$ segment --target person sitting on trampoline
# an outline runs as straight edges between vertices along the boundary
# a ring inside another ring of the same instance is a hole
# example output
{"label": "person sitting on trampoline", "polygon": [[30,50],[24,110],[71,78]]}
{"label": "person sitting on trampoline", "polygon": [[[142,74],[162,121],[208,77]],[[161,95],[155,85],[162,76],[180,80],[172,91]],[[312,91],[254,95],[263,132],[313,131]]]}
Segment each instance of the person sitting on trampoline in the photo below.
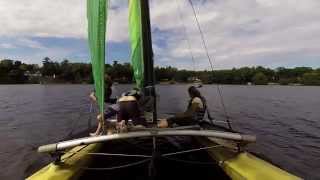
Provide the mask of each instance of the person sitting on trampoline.
{"label": "person sitting on trampoline", "polygon": [[[135,88],[131,90],[122,94],[120,98],[118,99],[116,104],[109,105],[107,109],[104,114],[104,117],[106,120],[116,115],[117,116],[117,120],[116,129],[120,131],[125,131],[129,121],[130,119],[134,126],[135,125],[141,125],[145,126],[146,122],[141,112],[142,110],[141,105],[142,107],[140,100],[141,100],[143,95],[141,94],[139,90]],[[109,134],[113,132],[114,128],[112,124],[112,123],[107,121],[107,126],[109,126],[108,131]],[[98,122],[100,122],[101,118],[101,117],[100,113],[97,117]],[[91,136],[99,135],[100,134],[94,133],[91,134]]]}
{"label": "person sitting on trampoline", "polygon": [[201,95],[200,91],[195,87],[191,85],[188,89],[188,91],[190,98],[187,109],[185,112],[176,114],[175,116],[165,119],[160,119],[158,122],[158,127],[160,128],[164,128],[171,127],[175,124],[181,126],[193,125],[197,124],[201,121],[202,121],[205,115],[206,111],[206,102],[205,98]]}
{"label": "person sitting on trampoline", "polygon": [[143,116],[140,100],[142,99],[142,95],[138,89],[134,89],[130,91],[123,94],[118,100],[119,107],[119,111],[117,115],[118,127],[120,130],[125,130],[129,120],[131,120],[133,125],[141,125],[145,126],[146,122]]}

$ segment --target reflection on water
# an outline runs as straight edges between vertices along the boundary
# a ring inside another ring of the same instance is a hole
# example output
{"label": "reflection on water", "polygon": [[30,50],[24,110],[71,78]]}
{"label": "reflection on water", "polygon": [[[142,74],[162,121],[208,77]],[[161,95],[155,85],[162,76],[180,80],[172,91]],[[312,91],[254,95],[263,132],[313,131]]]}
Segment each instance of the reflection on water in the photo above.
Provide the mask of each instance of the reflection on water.
{"label": "reflection on water", "polygon": [[[258,142],[250,146],[249,150],[266,157],[290,172],[308,179],[319,179],[320,175],[313,172],[319,167],[320,141],[320,110],[320,87],[296,87],[274,86],[230,86],[221,86],[228,113],[236,130],[257,135]],[[50,160],[49,156],[35,153],[37,146],[58,141],[67,137],[68,133],[75,127],[75,133],[87,129],[88,118],[94,119],[94,115],[89,113],[90,102],[87,97],[93,86],[87,85],[0,85],[0,138],[1,143],[0,150],[0,179],[21,179]],[[168,116],[185,109],[188,102],[187,85],[159,85],[157,88],[160,98],[158,105],[161,116]],[[201,92],[206,97],[212,114],[218,120],[225,120],[215,85],[201,87]],[[129,89],[131,85],[118,85],[114,90],[115,95],[120,95],[122,91]]]}

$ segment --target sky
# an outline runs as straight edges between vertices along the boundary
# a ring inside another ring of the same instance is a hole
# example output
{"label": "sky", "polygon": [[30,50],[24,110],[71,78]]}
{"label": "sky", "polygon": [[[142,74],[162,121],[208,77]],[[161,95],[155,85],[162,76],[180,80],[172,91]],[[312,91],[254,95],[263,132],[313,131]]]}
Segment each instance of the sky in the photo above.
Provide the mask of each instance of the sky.
{"label": "sky", "polygon": [[[195,10],[215,69],[239,68],[245,66],[287,67],[308,66],[316,68],[320,68],[320,0],[193,0]],[[0,0],[0,59],[8,58],[29,63],[41,64],[42,59],[47,56],[56,61],[61,61],[66,58],[73,62],[89,62],[89,52],[87,44],[86,0]],[[173,66],[178,68],[200,70],[209,69],[209,63],[201,39],[191,7],[187,0],[150,0],[150,7],[153,47],[155,64],[159,66]],[[128,25],[128,0],[110,0],[107,25],[107,62],[110,63],[115,60],[122,62],[129,62],[130,52]]]}

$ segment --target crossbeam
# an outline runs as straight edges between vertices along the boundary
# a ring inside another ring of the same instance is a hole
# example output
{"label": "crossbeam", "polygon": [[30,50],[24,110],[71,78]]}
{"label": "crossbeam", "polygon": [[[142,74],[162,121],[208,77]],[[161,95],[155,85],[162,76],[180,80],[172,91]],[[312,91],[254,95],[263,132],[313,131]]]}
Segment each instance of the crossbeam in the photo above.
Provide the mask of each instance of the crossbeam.
{"label": "crossbeam", "polygon": [[65,141],[47,145],[40,146],[38,149],[38,152],[43,153],[48,153],[53,152],[60,151],[71,148],[81,145],[85,145],[110,141],[114,140],[125,139],[145,137],[152,137],[175,136],[185,136],[208,137],[212,137],[230,140],[245,142],[255,142],[256,138],[255,136],[236,133],[227,132],[210,130],[160,130],[153,130],[149,131],[148,130],[144,131],[132,132],[107,135],[105,135],[92,137],[88,137],[77,139]]}

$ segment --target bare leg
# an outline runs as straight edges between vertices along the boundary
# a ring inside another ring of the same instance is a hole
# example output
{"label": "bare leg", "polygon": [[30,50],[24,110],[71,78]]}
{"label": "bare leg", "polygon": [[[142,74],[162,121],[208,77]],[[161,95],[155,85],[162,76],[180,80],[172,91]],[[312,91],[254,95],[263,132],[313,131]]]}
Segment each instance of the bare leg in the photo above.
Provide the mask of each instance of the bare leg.
{"label": "bare leg", "polygon": [[101,117],[100,113],[97,117],[98,122],[98,126],[95,132],[94,133],[90,133],[90,136],[96,136],[100,134],[102,126],[101,125],[101,120],[100,122]]}
{"label": "bare leg", "polygon": [[118,121],[116,128],[119,132],[126,132],[127,130],[126,122],[127,121],[123,120],[119,122]]}

